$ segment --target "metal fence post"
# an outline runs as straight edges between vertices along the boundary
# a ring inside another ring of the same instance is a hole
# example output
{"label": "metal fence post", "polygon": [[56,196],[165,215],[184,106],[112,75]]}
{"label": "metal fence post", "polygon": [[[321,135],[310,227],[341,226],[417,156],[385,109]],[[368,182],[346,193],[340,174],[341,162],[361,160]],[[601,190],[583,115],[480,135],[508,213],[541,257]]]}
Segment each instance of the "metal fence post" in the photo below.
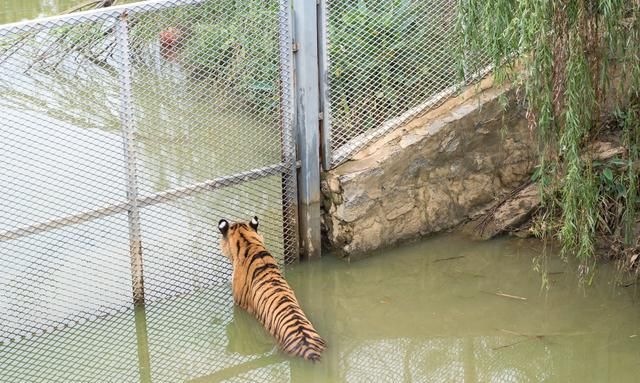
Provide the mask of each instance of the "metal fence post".
{"label": "metal fence post", "polygon": [[317,6],[315,1],[311,2],[307,0],[293,0],[294,43],[296,91],[295,99],[296,105],[296,119],[298,150],[298,159],[302,162],[298,175],[299,223],[302,256],[306,258],[320,257],[320,159],[319,136],[319,115],[320,111],[319,96],[318,47],[317,12]]}
{"label": "metal fence post", "polygon": [[320,106],[322,114],[321,125],[321,136],[322,162],[323,170],[327,171],[330,169],[332,160],[331,143],[331,122],[329,72],[329,54],[328,50],[329,46],[328,33],[328,9],[327,0],[318,0],[319,5],[318,10],[318,30],[319,78]]}
{"label": "metal fence post", "polygon": [[291,4],[290,0],[280,0],[279,39],[280,67],[280,111],[282,162],[287,166],[287,170],[283,173],[282,182],[283,198],[282,202],[283,210],[283,220],[292,224],[295,230],[283,230],[283,240],[285,252],[285,264],[299,260],[299,233],[297,229],[298,214],[297,197],[297,184],[296,147],[295,142],[296,132],[294,122],[295,114],[293,109],[295,104],[293,97],[294,71],[292,48],[292,35]]}
{"label": "metal fence post", "polygon": [[133,299],[135,305],[144,304],[144,291],[143,268],[140,221],[138,201],[137,171],[136,166],[137,161],[136,144],[136,130],[133,116],[131,68],[129,52],[128,29],[128,16],[126,11],[121,14],[117,24],[116,35],[118,50],[120,55],[119,66],[120,98],[120,116],[124,145],[124,152],[127,182],[128,218],[131,264]]}

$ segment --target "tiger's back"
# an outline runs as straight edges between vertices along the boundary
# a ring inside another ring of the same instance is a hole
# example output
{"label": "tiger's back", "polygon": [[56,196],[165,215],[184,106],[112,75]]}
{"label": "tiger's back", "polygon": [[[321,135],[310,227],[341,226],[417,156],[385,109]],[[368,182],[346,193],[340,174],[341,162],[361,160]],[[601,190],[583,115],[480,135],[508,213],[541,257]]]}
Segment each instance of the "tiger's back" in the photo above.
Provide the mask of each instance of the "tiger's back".
{"label": "tiger's back", "polygon": [[233,265],[232,290],[235,303],[255,316],[276,339],[282,349],[288,354],[302,357],[312,361],[318,361],[326,345],[302,310],[293,291],[282,275],[275,259],[266,249],[261,236],[257,232],[258,222],[255,216],[249,223],[236,223],[231,225],[225,220],[219,221],[219,229],[223,235],[222,244],[222,251],[231,261]]}

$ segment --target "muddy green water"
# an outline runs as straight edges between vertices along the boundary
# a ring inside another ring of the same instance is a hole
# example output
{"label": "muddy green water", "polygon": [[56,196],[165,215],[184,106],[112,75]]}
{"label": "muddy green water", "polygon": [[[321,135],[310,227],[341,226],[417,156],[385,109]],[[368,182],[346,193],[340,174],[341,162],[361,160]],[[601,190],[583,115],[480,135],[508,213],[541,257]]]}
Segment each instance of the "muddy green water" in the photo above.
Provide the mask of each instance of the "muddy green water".
{"label": "muddy green water", "polygon": [[[47,16],[56,15],[64,12],[89,1],[83,0],[2,0],[0,3],[0,24],[8,23],[25,20],[29,20]],[[135,2],[132,0],[119,0],[118,4],[130,3]]]}
{"label": "muddy green water", "polygon": [[6,382],[52,381],[57,382],[402,382],[637,382],[640,375],[640,296],[635,285],[623,287],[611,265],[602,265],[592,287],[578,288],[574,268],[551,256],[549,263],[551,290],[540,291],[540,276],[532,270],[532,258],[540,253],[537,242],[505,239],[482,243],[472,242],[447,234],[350,264],[327,256],[320,261],[288,267],[286,276],[295,290],[305,311],[330,345],[321,362],[316,365],[282,355],[254,318],[232,306],[229,288],[205,290],[152,305],[136,315],[130,313],[91,322],[31,340],[11,350],[25,355],[22,364],[3,366]]}
{"label": "muddy green water", "polygon": [[74,6],[82,3],[82,1],[74,0],[3,0],[0,3],[0,23],[9,23],[17,21],[34,19],[40,17],[58,14]]}

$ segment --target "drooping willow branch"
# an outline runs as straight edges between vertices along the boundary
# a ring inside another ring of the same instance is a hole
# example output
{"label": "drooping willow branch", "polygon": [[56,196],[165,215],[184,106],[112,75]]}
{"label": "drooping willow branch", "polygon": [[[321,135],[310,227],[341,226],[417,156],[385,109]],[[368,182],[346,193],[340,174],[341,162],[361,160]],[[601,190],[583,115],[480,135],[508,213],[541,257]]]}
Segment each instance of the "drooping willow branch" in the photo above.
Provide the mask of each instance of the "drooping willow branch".
{"label": "drooping willow branch", "polygon": [[[545,234],[557,235],[562,242],[563,254],[575,254],[581,261],[582,270],[587,276],[593,269],[595,242],[599,232],[609,230],[619,234],[621,229],[627,245],[632,246],[638,208],[638,169],[632,165],[637,162],[640,131],[639,105],[640,99],[640,0],[458,0],[458,17],[457,30],[461,38],[457,51],[461,68],[479,68],[474,58],[485,56],[493,63],[496,82],[510,81],[523,88],[530,128],[538,134],[539,164],[536,175],[547,211],[559,212],[545,215]],[[604,115],[615,115],[626,152],[624,158],[616,159],[627,164],[611,171],[609,165],[592,160],[587,149],[607,124]],[[611,199],[619,206],[621,227],[612,228],[605,218],[610,214]],[[617,196],[611,197],[612,189],[616,189]]]}

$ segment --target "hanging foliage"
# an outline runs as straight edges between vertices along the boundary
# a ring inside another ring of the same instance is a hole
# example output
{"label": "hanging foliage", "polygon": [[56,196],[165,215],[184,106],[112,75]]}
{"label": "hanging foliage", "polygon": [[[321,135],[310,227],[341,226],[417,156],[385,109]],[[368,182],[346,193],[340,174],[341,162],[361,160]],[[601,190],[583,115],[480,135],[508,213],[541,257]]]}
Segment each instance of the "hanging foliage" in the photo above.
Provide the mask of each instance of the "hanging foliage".
{"label": "hanging foliage", "polygon": [[[457,30],[461,37],[458,53],[460,68],[477,70],[486,63],[476,57],[489,57],[497,83],[509,81],[523,89],[529,126],[537,134],[539,161],[534,177],[540,187],[544,208],[540,216],[541,235],[554,235],[561,241],[563,256],[574,255],[580,260],[580,270],[587,281],[592,275],[596,257],[596,243],[606,237],[623,254],[626,267],[638,269],[638,241],[636,233],[638,198],[640,122],[640,0],[458,0],[458,17]],[[617,134],[624,149],[623,155],[604,162],[594,159],[589,150],[590,144],[604,132]]]}

